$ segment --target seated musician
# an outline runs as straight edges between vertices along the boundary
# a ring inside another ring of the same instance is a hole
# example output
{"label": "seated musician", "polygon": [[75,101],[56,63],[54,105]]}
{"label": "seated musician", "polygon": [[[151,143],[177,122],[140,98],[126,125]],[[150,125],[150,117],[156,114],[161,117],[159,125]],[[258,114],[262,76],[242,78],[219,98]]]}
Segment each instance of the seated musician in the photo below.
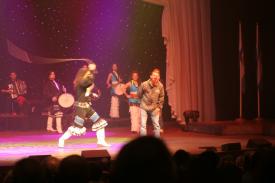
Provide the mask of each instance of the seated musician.
{"label": "seated musician", "polygon": [[17,75],[16,72],[11,72],[9,76],[10,78],[6,88],[1,90],[3,93],[7,93],[8,95],[8,101],[9,110],[12,114],[13,115],[22,114],[26,114],[27,112],[27,102],[26,98],[27,90],[27,86],[25,81],[17,79]]}
{"label": "seated musician", "polygon": [[[61,84],[56,81],[56,76],[54,71],[50,71],[48,77],[48,79],[45,83],[43,89],[43,95],[45,96],[48,106],[48,112],[47,127],[47,131],[52,132],[56,131],[57,130],[58,133],[63,133],[61,121],[62,121],[63,113],[61,108],[58,103],[58,97],[64,92],[66,92],[66,89]],[[54,129],[53,128],[53,122],[54,118],[56,122],[56,130]]]}

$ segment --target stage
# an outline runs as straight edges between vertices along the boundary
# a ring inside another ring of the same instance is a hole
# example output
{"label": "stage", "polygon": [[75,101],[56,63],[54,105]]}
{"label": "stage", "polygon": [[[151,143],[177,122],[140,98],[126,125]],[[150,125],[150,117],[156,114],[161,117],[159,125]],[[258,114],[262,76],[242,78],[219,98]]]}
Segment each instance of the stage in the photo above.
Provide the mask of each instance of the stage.
{"label": "stage", "polygon": [[[30,131],[4,131],[0,132],[0,165],[11,165],[18,160],[22,158],[34,155],[52,155],[61,159],[72,154],[81,154],[81,151],[86,150],[107,149],[113,160],[124,144],[137,137],[137,135],[130,132],[128,120],[127,123],[118,120],[112,122],[106,130],[106,135],[107,141],[113,146],[106,148],[96,146],[96,138],[94,132],[88,132],[85,136],[77,137],[73,137],[67,141],[66,140],[65,148],[57,148],[57,141],[61,134],[47,132],[42,130]],[[178,123],[174,121],[165,122],[165,130],[161,137],[168,146],[172,153],[179,149],[183,149],[193,154],[199,153],[205,150],[203,147],[210,146],[216,147],[219,152],[222,144],[240,142],[244,150],[249,138],[263,138],[275,144],[275,137],[258,135],[214,135],[202,133],[190,132],[183,131]],[[149,131],[151,131],[151,127],[149,127]]]}

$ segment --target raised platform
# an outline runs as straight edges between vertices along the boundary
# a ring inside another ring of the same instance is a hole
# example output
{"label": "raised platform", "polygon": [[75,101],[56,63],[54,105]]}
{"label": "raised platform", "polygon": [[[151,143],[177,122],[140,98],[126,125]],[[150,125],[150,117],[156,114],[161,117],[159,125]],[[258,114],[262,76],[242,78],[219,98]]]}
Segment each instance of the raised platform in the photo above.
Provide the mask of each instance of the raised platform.
{"label": "raised platform", "polygon": [[275,136],[275,121],[265,120],[258,121],[256,120],[247,120],[243,121],[225,121],[203,122],[192,122],[187,125],[187,126],[183,127],[183,130],[186,131],[194,132],[211,134],[218,135],[264,135]]}
{"label": "raised platform", "polygon": [[32,130],[36,130],[41,128],[42,124],[42,122],[41,124],[43,118],[44,117],[40,116],[39,117],[35,115],[32,116],[20,115],[2,114],[4,113],[0,114],[0,131],[7,131],[11,130],[14,131],[21,130],[19,131]]}
{"label": "raised platform", "polygon": [[[223,121],[201,122],[191,122],[186,126],[178,126],[184,131],[188,131],[193,132],[210,134],[217,135],[260,135],[275,136],[275,121],[269,120],[263,120],[259,121],[255,120],[246,120],[242,121]],[[0,131],[26,131],[41,130],[45,130],[46,127],[47,115],[39,115],[41,114],[31,115],[27,116],[21,115],[14,116],[9,114],[0,114]],[[125,118],[115,119],[105,118],[108,122],[110,127],[130,127],[130,118]],[[72,123],[73,119],[73,114],[66,114],[63,118],[63,129],[67,129]],[[91,123],[86,123],[86,127],[90,129]]]}
{"label": "raised platform", "polygon": [[[120,149],[127,143],[139,135],[131,133],[129,127],[110,127],[112,126],[106,128],[106,140],[113,145],[107,148],[99,147],[96,144],[96,135],[94,132],[88,131],[86,135],[77,137],[73,137],[66,141],[65,148],[58,148],[57,146],[58,138],[62,135],[57,133],[49,133],[44,130],[42,131],[10,131],[0,132],[0,165],[12,165],[19,159],[30,156],[43,155],[52,155],[59,158],[63,158],[72,154],[81,154],[82,151],[87,150],[96,150],[105,149],[110,153],[112,160],[116,156]],[[190,132],[185,132],[180,129],[177,122],[165,122],[165,128],[164,133],[161,134],[161,138],[165,141],[172,154],[179,149],[183,149],[193,154],[199,153],[205,150],[205,147],[215,147],[219,153],[221,150],[221,144],[241,142],[242,149],[245,151],[248,140],[252,138],[264,138],[274,144],[275,144],[275,137],[255,135],[225,135],[221,136]],[[152,135],[152,124],[149,124],[148,133]]]}
{"label": "raised platform", "polygon": [[[23,115],[14,115],[2,113],[1,115],[0,113],[0,131],[27,131],[40,130],[44,130],[46,129],[47,115],[45,114],[41,114],[27,115],[29,116]],[[104,118],[108,121],[109,127],[125,127],[130,125],[130,121],[129,118],[124,118],[116,119]],[[63,129],[67,129],[72,123],[74,118],[72,114],[65,114],[62,119]],[[87,127],[89,128],[92,124],[86,123]]]}

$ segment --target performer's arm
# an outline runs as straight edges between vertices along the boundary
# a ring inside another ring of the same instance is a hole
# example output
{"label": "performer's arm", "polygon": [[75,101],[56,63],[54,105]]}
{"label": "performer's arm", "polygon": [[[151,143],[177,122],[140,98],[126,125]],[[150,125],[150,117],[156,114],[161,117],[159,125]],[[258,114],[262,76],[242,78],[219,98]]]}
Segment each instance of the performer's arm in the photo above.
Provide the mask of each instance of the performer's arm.
{"label": "performer's arm", "polygon": [[84,76],[82,80],[81,80],[79,84],[80,84],[80,86],[87,88],[88,87],[94,83],[94,74],[89,71],[84,75]]}
{"label": "performer's arm", "polygon": [[101,93],[100,89],[95,86],[94,87],[92,90],[92,95],[93,99],[99,99],[101,97]]}
{"label": "performer's arm", "polygon": [[27,85],[25,81],[21,80],[19,80],[19,83],[18,83],[20,87],[20,95],[26,95],[27,93]]}
{"label": "performer's arm", "polygon": [[1,89],[1,92],[11,94],[13,93],[11,89]]}
{"label": "performer's arm", "polygon": [[124,89],[124,95],[128,98],[130,98],[130,96],[127,92],[128,87],[129,88],[131,83],[129,82],[125,84]]}
{"label": "performer's arm", "polygon": [[43,88],[43,95],[47,97],[45,98],[52,98],[53,97],[50,92],[49,89],[49,85],[50,84],[46,83]]}
{"label": "performer's arm", "polygon": [[67,93],[67,89],[64,84],[64,82],[58,82],[58,85],[60,89],[60,94],[63,93]]}
{"label": "performer's arm", "polygon": [[13,94],[13,89],[11,88],[10,87],[11,84],[6,84],[5,89],[1,89],[1,92],[11,94]]}
{"label": "performer's arm", "polygon": [[143,93],[143,84],[142,82],[138,89],[138,96],[141,100]]}
{"label": "performer's arm", "polygon": [[118,82],[121,83],[123,81],[121,77],[120,76],[119,74],[118,77]]}
{"label": "performer's arm", "polygon": [[111,87],[111,83],[110,85],[112,74],[110,72],[109,74],[106,81],[107,88],[110,88]]}
{"label": "performer's arm", "polygon": [[163,85],[160,91],[159,100],[159,106],[158,106],[161,110],[163,108],[164,100],[164,94],[165,96],[164,89],[164,88]]}
{"label": "performer's arm", "polygon": [[56,102],[57,100],[57,96],[54,95],[50,90],[50,85],[48,82],[44,85],[43,90],[43,94],[49,102],[50,101]]}

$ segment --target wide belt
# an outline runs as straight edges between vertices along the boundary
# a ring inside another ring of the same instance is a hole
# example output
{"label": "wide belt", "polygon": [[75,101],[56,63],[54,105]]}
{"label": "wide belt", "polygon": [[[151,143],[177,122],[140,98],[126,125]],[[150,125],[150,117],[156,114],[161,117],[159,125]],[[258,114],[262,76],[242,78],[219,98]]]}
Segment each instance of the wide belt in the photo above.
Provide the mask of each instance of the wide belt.
{"label": "wide belt", "polygon": [[82,108],[89,108],[92,106],[87,102],[77,102],[77,100],[74,104],[74,106]]}
{"label": "wide belt", "polygon": [[129,102],[129,105],[132,106],[138,106],[139,108],[140,104],[140,103]]}

